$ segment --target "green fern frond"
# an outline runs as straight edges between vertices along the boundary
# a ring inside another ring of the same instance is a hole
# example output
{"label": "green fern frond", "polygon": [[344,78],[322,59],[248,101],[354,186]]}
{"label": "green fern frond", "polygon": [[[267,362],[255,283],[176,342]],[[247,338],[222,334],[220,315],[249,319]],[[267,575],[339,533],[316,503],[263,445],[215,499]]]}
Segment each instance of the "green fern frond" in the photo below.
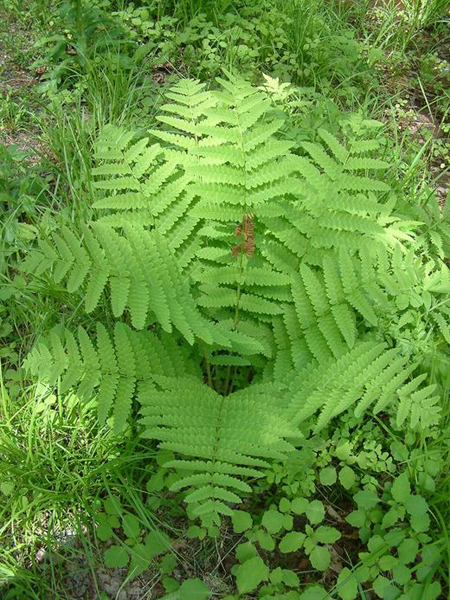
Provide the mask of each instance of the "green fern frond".
{"label": "green fern frond", "polygon": [[402,382],[399,375],[405,371],[406,362],[395,349],[387,351],[384,345],[373,342],[359,342],[350,350],[345,353],[341,353],[340,357],[321,362],[317,367],[308,367],[297,375],[290,386],[291,396],[288,411],[294,423],[298,423],[312,416],[316,411],[320,411],[316,428],[318,430],[324,427],[331,419],[350,407],[360,401],[359,415],[368,408],[369,404],[377,399],[377,394],[382,392],[385,386],[390,384],[389,379],[396,380],[396,385],[400,388]]}
{"label": "green fern frond", "polygon": [[369,152],[376,150],[381,146],[381,142],[375,139],[365,140],[360,139],[358,140],[354,140],[351,142],[350,151],[353,154],[361,154]]}
{"label": "green fern frond", "polygon": [[283,316],[282,314],[286,332],[289,338],[291,355],[293,364],[296,370],[302,368],[311,361],[312,355],[309,349],[298,319],[295,308],[292,304],[285,304],[283,307]]}
{"label": "green fern frond", "polygon": [[[197,381],[179,378],[158,380],[158,384],[164,389],[160,391],[152,390],[140,398],[143,417],[140,422],[145,428],[144,437],[160,440],[159,447],[170,450],[185,457],[182,462],[178,461],[166,463],[166,467],[174,466],[187,472],[172,488],[178,490],[186,487],[193,488],[187,500],[195,504],[194,513],[210,524],[220,524],[220,514],[231,515],[232,510],[229,504],[241,501],[235,492],[250,493],[250,486],[240,478],[250,472],[254,476],[261,476],[260,470],[269,466],[269,461],[282,460],[294,447],[285,439],[298,436],[285,419],[275,397],[254,395],[250,391],[223,397]],[[201,471],[195,475],[189,474],[193,471]]]}
{"label": "green fern frond", "polygon": [[342,167],[333,159],[329,156],[320,145],[309,142],[303,142],[302,146],[327,175],[334,181],[342,176]]}
{"label": "green fern frond", "polygon": [[297,272],[300,264],[299,258],[288,248],[279,243],[275,240],[268,239],[261,247],[261,252],[265,259],[274,267],[280,271],[287,274],[292,274]]}
{"label": "green fern frond", "polygon": [[293,368],[293,365],[291,349],[291,342],[284,321],[281,317],[278,317],[273,320],[273,333],[276,347],[275,360],[274,360],[272,377],[276,380],[281,381],[291,373]]}
{"label": "green fern frond", "polygon": [[386,192],[390,190],[389,186],[386,183],[366,177],[362,177],[349,175],[344,175],[339,179],[338,186],[338,190],[365,191],[377,191]]}
{"label": "green fern frond", "polygon": [[409,416],[411,428],[416,428],[420,423],[422,430],[429,426],[437,424],[440,418],[441,407],[434,406],[439,401],[439,396],[431,396],[437,387],[435,384],[427,386],[421,389],[417,390],[417,388],[426,377],[422,376],[418,376],[411,382],[398,391],[399,399],[396,421],[397,426],[400,428]]}
{"label": "green fern frond", "polygon": [[432,316],[438,327],[443,337],[448,344],[450,344],[450,328],[448,322],[448,314],[446,320],[443,315],[439,312],[435,311]]}
{"label": "green fern frond", "polygon": [[119,319],[127,308],[134,327],[141,330],[151,318],[155,318],[161,325],[163,329],[170,332],[175,325],[189,343],[193,343],[196,335],[210,344],[213,340],[211,324],[207,323],[198,310],[187,280],[182,277],[181,270],[176,257],[162,238],[156,231],[149,232],[138,226],[123,225],[123,234],[110,227],[98,222],[89,227],[83,229],[86,241],[85,247],[73,237],[70,248],[63,237],[56,233],[53,237],[55,241],[53,251],[56,258],[47,267],[50,272],[54,269],[58,282],[61,276],[69,278],[69,282],[73,282],[75,273],[77,286],[86,279],[85,309],[90,312],[96,308],[106,284],[109,284],[111,306],[115,317]]}
{"label": "green fern frond", "polygon": [[331,255],[324,255],[322,269],[313,269],[305,264],[301,265],[300,272],[301,276],[292,277],[292,295],[300,326],[303,330],[308,347],[317,360],[323,360],[327,358],[328,348],[335,357],[339,356],[345,346],[352,348],[356,342],[357,332],[355,310],[363,314],[371,325],[376,317],[374,311],[365,294],[366,281],[358,279],[355,269],[356,259],[350,257],[345,251],[341,251],[341,255],[339,261]]}
{"label": "green fern frond", "polygon": [[369,158],[353,157],[346,160],[343,168],[346,170],[367,170],[371,169],[380,170],[384,170],[391,166],[387,162],[377,159]]}
{"label": "green fern frond", "polygon": [[323,129],[318,129],[318,133],[321,138],[325,143],[335,157],[340,163],[345,164],[347,161],[349,155],[349,151],[342,145],[334,135],[327,131]]}
{"label": "green fern frond", "polygon": [[387,383],[384,386],[378,393],[378,399],[373,409],[374,415],[386,409],[386,407],[397,399],[397,392],[413,372],[417,365],[415,364],[410,364],[396,375]]}
{"label": "green fern frond", "polygon": [[39,381],[53,387],[59,384],[61,393],[74,388],[79,396],[89,400],[96,395],[99,420],[102,425],[112,412],[114,433],[119,433],[125,426],[131,410],[131,401],[138,389],[146,390],[153,381],[153,376],[183,373],[193,375],[192,365],[186,362],[181,348],[175,344],[168,344],[168,339],[161,340],[150,332],[135,332],[123,323],[116,323],[113,337],[108,333],[103,324],[97,323],[95,334],[88,334],[85,329],[79,326],[76,338],[68,329],[52,331],[48,340],[42,340],[30,353],[24,365]]}

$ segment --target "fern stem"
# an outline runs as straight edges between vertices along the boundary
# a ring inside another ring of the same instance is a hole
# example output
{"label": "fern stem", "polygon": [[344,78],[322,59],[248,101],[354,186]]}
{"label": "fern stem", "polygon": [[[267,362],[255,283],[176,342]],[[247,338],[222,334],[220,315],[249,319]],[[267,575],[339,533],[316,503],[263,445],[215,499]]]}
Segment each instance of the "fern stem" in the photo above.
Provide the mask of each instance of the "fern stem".
{"label": "fern stem", "polygon": [[[233,323],[233,330],[235,330],[239,321],[239,305],[241,293],[241,280],[243,269],[243,250],[242,247],[239,251],[238,268],[239,273],[237,286],[236,293],[236,298],[235,313]],[[227,372],[225,382],[223,389],[223,394],[224,396],[228,395],[231,391],[232,384],[230,387],[231,373],[231,365],[228,365]],[[242,227],[245,221],[245,214],[243,218]]]}
{"label": "fern stem", "polygon": [[211,370],[207,354],[204,351],[204,358],[206,370],[207,378],[208,382],[208,386],[212,389],[214,389],[211,372]]}
{"label": "fern stem", "polygon": [[[235,312],[233,324],[233,330],[235,330],[239,321],[239,305],[241,293],[241,281],[243,269],[243,251],[242,247],[239,251],[238,268],[238,280],[236,292],[236,299]],[[245,221],[245,215],[242,222],[243,224]]]}
{"label": "fern stem", "polygon": [[233,369],[233,373],[231,377],[229,389],[228,393],[230,394],[233,392],[235,383],[235,379],[237,374],[237,369],[236,365]]}
{"label": "fern stem", "polygon": [[239,304],[241,292],[241,287],[240,283],[238,283],[236,296],[236,302],[234,319],[233,324],[233,330],[235,330],[239,321]]}
{"label": "fern stem", "polygon": [[230,382],[231,370],[231,366],[229,365],[228,364],[226,377],[223,389],[223,396],[227,396],[229,392],[228,391],[229,386]]}

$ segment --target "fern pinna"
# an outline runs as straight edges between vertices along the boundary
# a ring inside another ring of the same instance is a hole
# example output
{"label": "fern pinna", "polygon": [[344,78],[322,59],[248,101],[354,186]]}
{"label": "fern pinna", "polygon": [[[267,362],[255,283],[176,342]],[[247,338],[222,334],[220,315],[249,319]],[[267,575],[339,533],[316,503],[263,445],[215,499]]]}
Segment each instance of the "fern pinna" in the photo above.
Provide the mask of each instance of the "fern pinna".
{"label": "fern pinna", "polygon": [[[316,430],[327,425],[333,417],[353,407],[359,417],[367,410],[396,412],[399,426],[408,419],[414,427],[426,423],[427,406],[435,419],[433,388],[424,386],[417,371],[418,346],[404,344],[395,329],[417,318],[442,332],[442,343],[449,343],[446,307],[440,299],[448,288],[448,269],[443,262],[422,263],[413,231],[395,212],[396,200],[380,175],[389,165],[368,155],[378,144],[373,140],[341,140],[320,128],[313,141],[303,142],[299,150],[283,137],[283,120],[266,93],[240,80],[220,80],[220,91],[208,91],[197,81],[181,81],[169,92],[159,120],[163,125],[143,136],[110,125],[102,132],[96,147],[94,221],[77,226],[64,224],[42,240],[26,260],[23,269],[39,278],[43,292],[48,281],[83,301],[85,311],[97,321],[73,331],[60,325],[36,345],[27,362],[32,374],[63,390],[75,387],[80,397],[97,397],[100,423],[111,417],[115,433],[123,430],[132,414],[135,397],[141,405],[143,434],[177,455],[168,465],[180,473],[173,490],[189,489],[186,500],[210,527],[218,524],[220,514],[231,514],[230,506],[251,491],[245,479],[262,476],[272,460],[284,460],[297,444],[301,422],[314,420]],[[417,309],[413,317],[397,315],[410,307]],[[112,331],[104,325],[116,321]]]}

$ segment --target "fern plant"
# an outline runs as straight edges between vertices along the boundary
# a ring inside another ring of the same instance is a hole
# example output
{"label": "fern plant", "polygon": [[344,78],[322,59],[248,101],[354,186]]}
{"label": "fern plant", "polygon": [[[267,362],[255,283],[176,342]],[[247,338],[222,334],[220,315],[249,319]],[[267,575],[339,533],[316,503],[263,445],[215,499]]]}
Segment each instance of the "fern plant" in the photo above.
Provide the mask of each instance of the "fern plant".
{"label": "fern plant", "polygon": [[[380,175],[389,165],[369,155],[374,146],[371,140],[341,140],[325,130],[319,130],[316,143],[305,143],[298,153],[282,134],[283,120],[265,92],[237,79],[220,80],[220,91],[209,91],[199,82],[181,81],[169,92],[159,120],[163,125],[144,136],[110,126],[103,131],[96,146],[94,220],[79,227],[64,222],[27,257],[23,269],[41,281],[43,294],[48,284],[65,287],[65,292],[77,298],[94,320],[89,327],[59,326],[36,344],[26,363],[32,375],[63,391],[74,387],[82,398],[96,397],[100,424],[111,418],[114,431],[119,434],[135,414],[135,399],[141,407],[141,433],[176,455],[166,466],[179,472],[172,490],[185,490],[185,500],[209,528],[215,527],[250,490],[247,479],[261,476],[273,461],[285,461],[300,439],[302,423],[312,421],[318,431],[344,410],[386,412],[396,415],[397,425],[429,426],[439,417],[425,377],[417,375],[419,356],[394,333],[393,325],[405,306],[423,307],[421,317],[441,331],[445,345],[449,342],[446,303],[439,299],[448,289],[448,269],[442,261],[425,263],[417,250],[414,229],[396,213],[396,200]],[[435,417],[426,419],[427,406]]]}

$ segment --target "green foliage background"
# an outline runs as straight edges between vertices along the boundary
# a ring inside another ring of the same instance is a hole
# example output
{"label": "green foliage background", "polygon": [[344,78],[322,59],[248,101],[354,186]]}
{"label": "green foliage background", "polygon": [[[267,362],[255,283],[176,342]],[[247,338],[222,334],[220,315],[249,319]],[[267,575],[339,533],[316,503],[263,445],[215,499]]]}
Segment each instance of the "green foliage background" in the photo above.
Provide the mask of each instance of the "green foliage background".
{"label": "green foliage background", "polygon": [[[330,598],[445,598],[448,591],[449,305],[449,206],[441,192],[445,176],[448,95],[439,80],[445,61],[438,40],[445,28],[445,4],[405,2],[402,13],[388,3],[261,2],[63,2],[55,6],[42,0],[24,9],[7,1],[4,14],[36,32],[33,67],[41,79],[24,102],[10,85],[0,107],[1,132],[14,141],[26,133],[41,150],[38,161],[9,142],[1,147],[0,198],[2,205],[1,405],[0,452],[2,508],[0,582],[5,598],[111,597],[98,571],[105,568],[126,589],[151,582],[154,598],[275,598],[288,600]],[[439,134],[420,141],[404,132],[404,104],[393,104],[389,88],[398,70],[415,61],[420,65],[407,84],[418,89]],[[421,43],[436,44],[419,62]],[[81,588],[69,565],[83,573]]]}

